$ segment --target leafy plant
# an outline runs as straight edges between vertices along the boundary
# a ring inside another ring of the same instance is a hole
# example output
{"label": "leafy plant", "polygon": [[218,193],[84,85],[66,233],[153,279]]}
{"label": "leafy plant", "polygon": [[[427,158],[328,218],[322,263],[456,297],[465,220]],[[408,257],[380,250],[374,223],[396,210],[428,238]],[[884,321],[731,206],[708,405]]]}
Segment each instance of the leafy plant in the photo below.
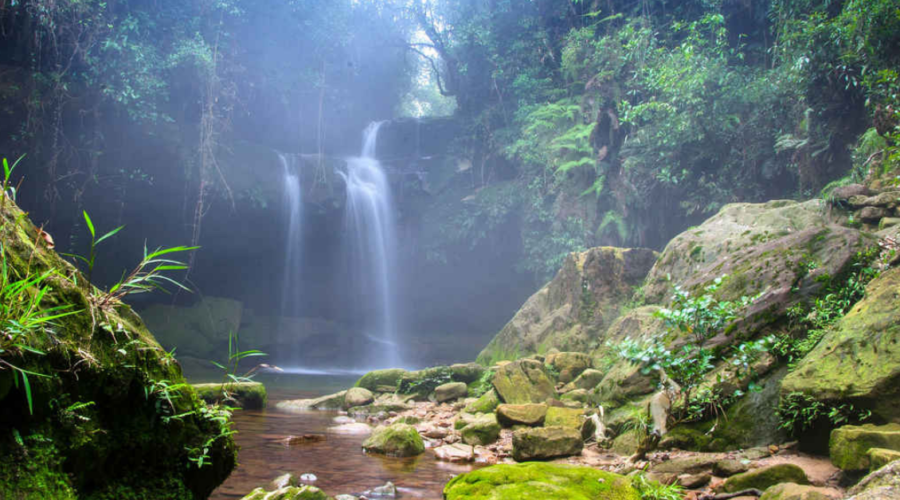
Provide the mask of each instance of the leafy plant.
{"label": "leafy plant", "polygon": [[437,387],[452,381],[452,371],[447,367],[440,367],[440,368],[419,379],[402,379],[398,386],[398,394],[430,394]]}
{"label": "leafy plant", "polygon": [[87,267],[86,277],[89,287],[92,282],[91,280],[97,254],[97,248],[100,243],[118,233],[125,226],[119,226],[97,238],[94,225],[87,211],[83,211],[83,217],[87,228],[91,236],[91,240],[88,257],[75,254],[63,254],[83,262]]}
{"label": "leafy plant", "polygon": [[644,473],[638,473],[632,480],[632,485],[639,493],[642,500],[683,500],[684,489],[676,484],[666,485],[650,479]]}
{"label": "leafy plant", "polygon": [[241,351],[239,348],[239,338],[237,332],[229,332],[228,355],[228,359],[225,365],[214,361],[210,362],[224,372],[221,387],[221,391],[226,401],[233,399],[228,392],[228,383],[234,383],[251,382],[255,372],[263,365],[258,365],[240,375],[238,374],[242,360],[253,357],[262,357],[268,355],[258,350],[251,350]]}
{"label": "leafy plant", "polygon": [[793,392],[782,398],[776,412],[781,421],[780,428],[784,429],[793,435],[798,436],[824,422],[832,427],[836,427],[851,423],[858,423],[868,420],[872,414],[870,410],[855,408],[853,404],[847,403],[836,405],[821,401],[811,396],[797,392]]}
{"label": "leafy plant", "polygon": [[672,299],[673,308],[663,308],[657,312],[656,316],[662,319],[671,333],[690,335],[698,346],[702,346],[705,341],[724,331],[728,325],[738,317],[739,312],[751,304],[755,298],[745,296],[736,301],[715,300],[714,295],[719,289],[727,276],[722,276],[706,287],[702,296],[694,297],[680,286],[675,287]]}
{"label": "leafy plant", "polygon": [[26,155],[22,155],[10,166],[7,159],[5,156],[2,160],[4,175],[2,186],[2,192],[4,195],[1,206],[5,207],[6,197],[15,202],[19,186],[12,186],[11,179],[12,174],[16,167]]}

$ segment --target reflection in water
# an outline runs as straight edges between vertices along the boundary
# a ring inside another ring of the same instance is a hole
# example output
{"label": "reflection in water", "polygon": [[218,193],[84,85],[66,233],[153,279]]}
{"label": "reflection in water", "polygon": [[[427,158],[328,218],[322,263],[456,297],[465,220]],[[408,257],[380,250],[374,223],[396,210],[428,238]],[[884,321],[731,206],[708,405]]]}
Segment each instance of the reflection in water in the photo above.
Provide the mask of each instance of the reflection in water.
{"label": "reflection in water", "polygon": [[[283,413],[273,409],[278,400],[292,398],[311,397],[321,393],[292,391],[276,388],[270,390],[269,407],[268,411],[236,411],[234,419],[238,434],[234,437],[241,448],[238,459],[240,464],[228,480],[213,493],[211,500],[239,499],[258,486],[266,487],[271,480],[284,473],[291,473],[298,477],[305,472],[315,474],[318,479],[314,484],[332,496],[339,494],[358,494],[391,481],[398,487],[398,497],[434,500],[440,500],[443,485],[454,475],[472,470],[473,466],[457,465],[436,460],[429,449],[422,456],[403,459],[364,454],[360,446],[366,435],[328,433],[327,428],[338,424],[333,420],[339,412],[327,411],[314,411],[299,413]],[[287,435],[326,433],[326,441],[287,448],[281,441]]]}

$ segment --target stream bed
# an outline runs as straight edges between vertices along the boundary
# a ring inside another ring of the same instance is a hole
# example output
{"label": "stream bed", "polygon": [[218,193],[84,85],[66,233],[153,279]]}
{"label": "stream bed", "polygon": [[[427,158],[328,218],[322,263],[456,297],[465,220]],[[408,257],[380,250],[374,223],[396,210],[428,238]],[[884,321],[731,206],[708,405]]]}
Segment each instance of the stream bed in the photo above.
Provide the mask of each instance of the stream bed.
{"label": "stream bed", "polygon": [[[231,475],[211,496],[212,500],[240,499],[258,486],[267,487],[269,482],[284,473],[291,473],[297,477],[305,473],[312,473],[318,478],[313,484],[332,496],[340,494],[359,494],[390,481],[396,485],[399,499],[411,498],[433,500],[441,500],[443,486],[452,476],[469,471],[478,466],[453,464],[437,460],[429,449],[419,457],[395,458],[364,454],[360,446],[368,435],[331,433],[328,428],[337,425],[334,420],[340,413],[335,411],[313,411],[298,413],[288,413],[274,409],[279,400],[314,397],[351,387],[357,376],[305,375],[281,375],[277,377],[266,377],[257,379],[266,384],[269,394],[268,408],[264,411],[235,411],[233,420],[238,434],[234,437],[241,449],[238,456],[239,466]],[[326,441],[287,447],[283,442],[284,437],[304,434],[326,434]]]}

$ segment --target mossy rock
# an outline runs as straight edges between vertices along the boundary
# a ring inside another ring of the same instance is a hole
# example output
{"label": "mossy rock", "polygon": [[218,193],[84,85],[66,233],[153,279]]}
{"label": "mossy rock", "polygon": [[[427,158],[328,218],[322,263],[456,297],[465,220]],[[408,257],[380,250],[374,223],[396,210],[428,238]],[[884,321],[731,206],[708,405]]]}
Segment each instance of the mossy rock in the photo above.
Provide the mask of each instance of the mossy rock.
{"label": "mossy rock", "polygon": [[512,404],[543,403],[556,397],[556,390],[542,363],[536,360],[524,359],[503,366],[497,370],[492,381],[493,386],[499,397],[504,403]]}
{"label": "mossy rock", "polygon": [[[30,409],[22,384],[9,386],[8,369],[0,375],[0,429],[16,429],[22,444],[9,433],[0,440],[0,498],[22,499],[115,498],[191,500],[208,497],[236,466],[236,446],[220,420],[205,418],[204,405],[193,388],[188,385],[175,358],[161,347],[139,316],[127,305],[114,300],[100,310],[96,299],[105,292],[88,286],[85,277],[47,246],[37,229],[13,202],[6,197],[0,207],[0,240],[10,276],[41,276],[47,273],[43,283],[48,287],[39,308],[64,307],[73,314],[55,319],[53,328],[31,332],[18,341],[46,354],[20,350],[6,350],[2,358],[22,369],[46,376],[29,376],[32,401]],[[205,447],[208,451],[203,469],[192,462]]]}
{"label": "mossy rock", "polygon": [[583,409],[562,408],[553,406],[547,409],[545,424],[547,426],[560,426],[580,430],[585,422]]}
{"label": "mossy rock", "polygon": [[546,404],[534,404],[512,405],[504,404],[498,406],[496,410],[497,420],[505,427],[511,427],[515,425],[535,426],[539,426],[543,425],[547,414],[548,408]]}
{"label": "mossy rock", "polygon": [[460,430],[460,435],[465,443],[473,446],[480,445],[486,445],[495,442],[499,437],[501,427],[497,420],[496,416],[492,414],[485,414],[477,416]]}
{"label": "mossy rock", "polygon": [[505,464],[495,465],[455,477],[444,488],[444,500],[640,500],[640,495],[634,488],[630,479],[616,474],[591,468],[542,463],[526,463],[513,465]]}
{"label": "mossy rock", "polygon": [[833,464],[840,469],[849,471],[870,469],[870,462],[868,453],[871,448],[881,448],[900,451],[900,424],[890,424],[882,426],[877,426],[870,424],[859,426],[845,426],[832,430],[829,442],[829,453]]}
{"label": "mossy rock", "polygon": [[303,486],[286,486],[273,491],[268,492],[262,488],[258,488],[254,490],[249,494],[240,500],[334,500],[321,490],[313,486],[305,485]]}
{"label": "mossy rock", "polygon": [[477,363],[472,362],[470,363],[463,363],[450,365],[449,367],[453,381],[457,382],[461,382],[466,384],[470,384],[479,380],[487,369],[484,366]]}
{"label": "mossy rock", "polygon": [[353,387],[348,389],[344,397],[343,405],[347,408],[363,406],[373,403],[375,399],[375,396],[373,392],[363,387]]}
{"label": "mossy rock", "polygon": [[583,439],[581,433],[575,429],[557,426],[553,427],[529,428],[517,430],[513,433],[512,447],[512,456],[516,461],[521,462],[535,460],[545,460],[554,458],[571,456],[580,454],[583,448]]}
{"label": "mossy rock", "polygon": [[[409,372],[402,369],[384,369],[380,370],[371,371],[365,374],[356,382],[354,386],[363,388],[376,393],[387,392],[391,392],[395,391],[401,378]],[[387,388],[393,388],[389,391],[386,391]]]}
{"label": "mossy rock", "polygon": [[879,500],[900,498],[900,460],[896,460],[868,474],[855,485],[847,492],[847,500]]}
{"label": "mossy rock", "polygon": [[493,389],[490,389],[481,396],[475,401],[468,405],[465,409],[466,412],[471,413],[492,413],[500,403],[500,401],[496,393]]}
{"label": "mossy rock", "polygon": [[217,384],[219,383],[201,384],[193,384],[194,389],[197,391],[198,396],[206,402],[212,404],[225,402],[225,404],[242,408],[248,410],[257,410],[266,408],[267,398],[267,392],[265,386],[259,382],[239,382],[239,383]]}
{"label": "mossy rock", "polygon": [[574,402],[579,403],[583,405],[590,403],[591,399],[591,395],[587,390],[583,389],[576,389],[565,393],[560,396],[560,400],[564,402]]}
{"label": "mossy rock", "polygon": [[722,491],[729,493],[755,488],[762,491],[772,486],[782,483],[794,483],[802,485],[809,485],[810,482],[805,473],[801,468],[793,464],[779,464],[753,470],[732,476],[725,481],[722,487]]}
{"label": "mossy rock", "polygon": [[563,392],[567,392],[580,389],[585,390],[592,390],[605,378],[606,374],[598,370],[592,369],[585,369],[579,376],[565,385],[561,391]]}
{"label": "mossy rock", "polygon": [[891,268],[867,285],[865,297],[831,328],[813,350],[804,357],[783,381],[781,392],[783,396],[797,391],[822,401],[851,403],[858,408],[870,409],[880,419],[887,422],[900,422],[900,268]]}
{"label": "mossy rock", "polygon": [[633,430],[629,430],[616,436],[613,440],[610,449],[618,454],[629,456],[634,454],[637,450],[640,443],[637,432]]}
{"label": "mossy rock", "polygon": [[345,398],[347,391],[340,391],[340,392],[319,397],[320,398],[289,400],[280,401],[275,405],[279,410],[288,411],[304,411],[312,409],[323,410],[340,410],[344,408],[345,402]]}
{"label": "mossy rock", "polygon": [[765,490],[759,500],[840,500],[841,496],[836,490],[832,490],[811,486],[792,483],[781,483]]}
{"label": "mossy rock", "polygon": [[420,455],[425,450],[423,441],[415,428],[407,424],[393,424],[389,426],[378,426],[362,444],[362,449],[368,453],[374,453],[398,457],[406,457]]}
{"label": "mossy rock", "polygon": [[443,384],[435,388],[434,393],[435,402],[439,403],[453,401],[467,396],[468,392],[467,385],[463,382],[451,382],[449,383]]}
{"label": "mossy rock", "polygon": [[900,459],[900,451],[881,448],[873,448],[867,451],[870,465],[870,472],[877,470],[887,464]]}
{"label": "mossy rock", "polygon": [[566,384],[574,380],[586,370],[592,367],[592,358],[587,354],[580,352],[561,352],[547,355],[545,362],[552,367],[559,373],[558,382]]}

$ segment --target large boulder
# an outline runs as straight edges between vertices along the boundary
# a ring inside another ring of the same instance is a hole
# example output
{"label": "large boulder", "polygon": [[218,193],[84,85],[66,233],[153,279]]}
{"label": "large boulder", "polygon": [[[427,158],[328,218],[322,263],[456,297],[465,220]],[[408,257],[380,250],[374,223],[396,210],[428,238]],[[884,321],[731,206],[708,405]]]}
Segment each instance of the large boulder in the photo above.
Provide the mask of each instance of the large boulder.
{"label": "large boulder", "polygon": [[493,386],[502,401],[509,404],[543,403],[556,397],[556,391],[553,383],[546,372],[544,365],[539,361],[531,359],[523,359],[518,361],[504,365],[497,370],[492,381]]}
{"label": "large boulder", "polygon": [[823,488],[793,483],[781,483],[765,490],[759,500],[840,500],[842,496],[839,491],[828,488]]}
{"label": "large boulder", "polygon": [[547,427],[521,429],[514,432],[512,443],[512,456],[516,461],[521,462],[536,460],[543,460],[580,454],[583,448],[583,438],[579,431],[568,427],[555,426]]}
{"label": "large boulder", "polygon": [[558,382],[565,384],[571,382],[583,372],[592,367],[592,358],[587,354],[579,352],[561,352],[547,355],[545,363],[555,369],[559,375]]}
{"label": "large boulder", "polygon": [[471,445],[486,445],[494,442],[499,438],[501,427],[495,415],[493,414],[483,414],[470,419],[466,425],[460,431],[460,435],[465,443]]}
{"label": "large boulder", "polygon": [[444,500],[511,500],[526,499],[611,500],[640,500],[641,496],[633,486],[630,478],[588,467],[579,467],[535,462],[515,465],[503,464],[488,467],[454,477],[444,488]]}
{"label": "large boulder", "polygon": [[393,424],[389,426],[378,426],[362,444],[363,450],[368,453],[374,453],[397,457],[407,457],[422,454],[425,450],[423,441],[416,429],[412,426],[407,424]]}
{"label": "large boulder", "polygon": [[592,390],[603,380],[606,375],[605,373],[594,369],[586,369],[576,378],[565,385],[561,390],[561,392],[565,393],[576,390]]}
{"label": "large boulder", "polygon": [[756,469],[729,477],[722,486],[722,490],[727,493],[731,493],[748,489],[752,489],[765,490],[770,487],[782,483],[792,483],[809,486],[810,482],[805,473],[801,468],[793,464],[778,464],[770,466]]}
{"label": "large boulder", "polygon": [[855,407],[870,409],[881,420],[900,423],[900,267],[886,270],[866,287],[866,296],[832,327],[815,348],[802,359],[782,383],[782,395],[801,392],[822,401],[838,401],[851,402]]}
{"label": "large boulder", "polygon": [[671,296],[672,284],[679,285],[691,291],[698,291],[723,275],[729,276],[718,293],[719,299],[730,300],[761,293],[746,315],[745,324],[759,327],[782,316],[788,308],[815,295],[824,286],[825,278],[839,275],[852,261],[857,251],[872,241],[857,230],[841,226],[831,220],[822,200],[813,200],[802,203],[783,200],[759,204],[743,203],[726,205],[714,216],[695,228],[687,230],[671,240],[648,275],[643,290],[648,303],[667,303]]}
{"label": "large boulder", "polygon": [[853,471],[869,469],[870,465],[869,451],[874,448],[879,448],[891,450],[900,450],[900,424],[891,424],[880,426],[868,424],[860,426],[843,426],[832,431],[829,442],[829,453],[833,464],[843,470]]}
{"label": "large boulder", "polygon": [[362,406],[370,404],[374,402],[375,398],[374,394],[370,390],[360,387],[355,387],[348,389],[344,397],[343,407],[348,408]]}
{"label": "large boulder", "polygon": [[641,283],[656,259],[656,253],[648,249],[626,249],[600,246],[584,252],[570,254],[553,280],[529,298],[516,314],[479,355],[478,361],[488,365],[500,359],[510,359],[555,348],[564,351],[586,351],[589,345],[619,314],[621,307],[633,295],[633,289]]}
{"label": "large boulder", "polygon": [[[31,312],[34,320],[56,314],[64,314],[48,322],[11,328],[4,322],[0,376],[0,426],[4,436],[0,441],[0,499],[144,498],[208,498],[236,466],[237,450],[227,426],[228,420],[219,410],[209,410],[184,378],[180,365],[170,352],[164,350],[131,307],[90,286],[84,275],[54,252],[25,214],[4,194],[0,194],[0,235],[4,272],[4,305],[12,321],[24,314],[25,303],[35,297],[43,297]],[[27,385],[22,372],[10,369],[10,365],[29,373]],[[21,285],[22,295],[13,290]]]}
{"label": "large boulder", "polygon": [[468,405],[465,409],[466,412],[471,413],[489,413],[494,411],[500,403],[499,397],[494,389],[490,389],[473,402]]}
{"label": "large boulder", "polygon": [[516,425],[537,426],[543,425],[546,417],[548,408],[546,404],[532,404],[514,405],[505,404],[497,406],[496,415],[499,422],[506,427],[511,427]]}

